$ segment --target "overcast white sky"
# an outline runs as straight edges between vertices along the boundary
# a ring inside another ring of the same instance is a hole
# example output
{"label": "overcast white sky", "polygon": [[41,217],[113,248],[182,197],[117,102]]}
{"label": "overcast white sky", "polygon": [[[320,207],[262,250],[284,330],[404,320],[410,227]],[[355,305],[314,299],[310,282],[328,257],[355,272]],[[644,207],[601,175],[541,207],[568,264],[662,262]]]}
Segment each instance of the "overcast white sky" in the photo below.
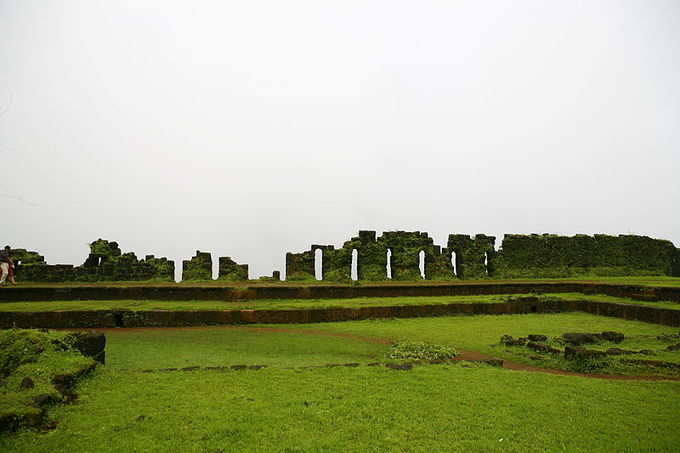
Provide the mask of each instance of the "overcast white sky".
{"label": "overcast white sky", "polygon": [[251,278],[284,268],[284,252],[306,250],[310,243],[340,244],[361,229],[427,231],[443,246],[449,233],[633,233],[680,241],[680,1],[598,1],[246,1],[66,1],[0,0],[0,195],[3,243],[40,251],[50,263],[83,263],[89,242],[100,237],[120,242],[122,250],[186,260],[197,249],[251,264]]}

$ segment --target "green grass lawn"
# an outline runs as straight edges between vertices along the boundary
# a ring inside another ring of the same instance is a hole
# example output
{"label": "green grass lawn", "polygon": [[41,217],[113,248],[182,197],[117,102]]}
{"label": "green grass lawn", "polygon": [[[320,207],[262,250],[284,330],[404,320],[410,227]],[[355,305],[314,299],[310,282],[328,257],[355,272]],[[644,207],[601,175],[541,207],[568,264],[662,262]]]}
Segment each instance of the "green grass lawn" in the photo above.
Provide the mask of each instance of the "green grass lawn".
{"label": "green grass lawn", "polygon": [[[123,329],[103,329],[108,337],[107,358],[109,367],[132,369],[195,366],[215,366],[241,364],[263,364],[273,366],[296,366],[314,364],[357,362],[366,363],[380,359],[387,350],[387,346],[363,341],[369,339],[393,341],[402,340],[422,341],[485,353],[493,356],[536,365],[528,356],[536,354],[524,348],[501,346],[499,342],[501,336],[507,334],[518,337],[541,333],[553,338],[567,332],[586,332],[619,331],[627,337],[619,345],[607,344],[588,346],[592,348],[617,347],[629,349],[654,349],[658,354],[647,358],[680,362],[680,352],[663,351],[670,344],[680,342],[657,340],[657,335],[678,333],[678,328],[580,313],[447,317],[357,321],[336,323],[277,325],[239,327],[210,327]],[[355,336],[359,338],[332,337],[328,335]]]}
{"label": "green grass lawn", "polygon": [[[320,308],[354,308],[376,306],[431,305],[458,303],[496,303],[528,296],[529,295],[509,295],[447,296],[415,297],[377,297],[326,299],[284,299],[237,301],[165,301],[143,300],[120,300],[108,301],[94,300],[15,302],[0,303],[0,311],[58,311],[81,310],[133,310],[137,311],[156,310],[285,310]],[[633,304],[680,310],[680,303],[658,301],[652,302],[602,295],[586,295],[578,293],[557,293],[555,294],[544,294],[540,296],[568,300],[586,300]]]}
{"label": "green grass lawn", "polygon": [[[164,329],[108,329],[107,363],[79,385],[77,404],[53,407],[49,416],[58,422],[57,429],[44,433],[29,431],[0,436],[0,452],[221,452],[436,452],[440,451],[491,452],[675,452],[680,441],[676,415],[680,412],[680,382],[613,381],[499,369],[481,365],[422,365],[405,372],[376,367],[300,369],[307,365],[354,362],[363,364],[384,359],[389,346],[363,341],[367,338],[398,340],[407,339],[448,345],[519,361],[530,360],[511,348],[498,346],[499,336],[538,333],[554,336],[562,333],[611,330],[623,332],[628,338],[619,347],[645,346],[665,347],[668,343],[655,339],[659,334],[678,333],[676,328],[577,313],[380,320],[291,326],[231,327]],[[256,371],[212,371],[140,372],[146,369],[192,366],[219,366],[238,364],[264,364],[270,367]],[[332,337],[350,334],[361,338]]]}
{"label": "green grass lawn", "polygon": [[153,369],[171,367],[235,365],[239,364],[254,365],[262,364],[281,367],[356,362],[364,363],[382,359],[389,346],[347,338],[319,335],[310,335],[282,332],[260,331],[256,328],[230,327],[192,327],[175,329],[156,328],[148,329],[106,329],[107,342],[107,367],[127,369]]}
{"label": "green grass lawn", "polygon": [[[676,343],[680,340],[658,340],[657,335],[678,333],[678,328],[580,313],[563,313],[559,314],[532,314],[501,316],[447,317],[362,321],[300,326],[321,331],[383,338],[422,341],[453,346],[462,349],[471,350],[518,362],[546,368],[566,368],[568,364],[561,356],[554,357],[547,355],[541,360],[532,360],[530,356],[538,356],[535,352],[526,348],[505,346],[499,343],[500,337],[507,334],[516,337],[525,337],[530,334],[543,334],[553,339],[566,332],[591,332],[616,331],[624,333],[626,338],[621,344],[607,343],[587,347],[593,349],[605,349],[615,347],[632,350],[648,349],[655,350],[656,356],[637,355],[613,357],[613,361],[632,358],[680,362],[680,351],[671,352],[664,349],[669,345]],[[658,374],[679,375],[678,370],[670,371],[615,366],[603,371],[619,374]]]}
{"label": "green grass lawn", "polygon": [[55,408],[51,414],[59,423],[56,430],[43,434],[28,432],[0,438],[0,450],[7,452],[237,452],[459,452],[675,452],[680,442],[676,416],[680,411],[680,383],[615,382],[455,365],[419,367],[407,372],[377,368],[292,370],[270,369],[255,371],[148,373],[101,371],[79,386],[79,404]]}

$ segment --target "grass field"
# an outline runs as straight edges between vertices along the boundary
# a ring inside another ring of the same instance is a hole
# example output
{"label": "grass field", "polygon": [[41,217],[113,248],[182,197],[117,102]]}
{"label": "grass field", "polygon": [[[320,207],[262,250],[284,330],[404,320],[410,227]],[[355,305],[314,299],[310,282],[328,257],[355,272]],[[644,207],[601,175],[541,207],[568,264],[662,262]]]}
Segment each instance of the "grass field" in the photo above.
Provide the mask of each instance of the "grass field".
{"label": "grass field", "polygon": [[[282,299],[242,301],[155,301],[151,300],[79,301],[56,301],[12,302],[0,303],[0,311],[58,311],[81,310],[131,310],[135,311],[158,310],[280,310],[330,308],[354,308],[376,306],[431,305],[458,303],[496,303],[528,296],[527,295],[509,295],[449,296],[415,297],[375,297],[331,299]],[[652,302],[602,295],[586,295],[578,293],[558,293],[554,294],[543,294],[539,296],[564,300],[585,300],[633,304],[680,310],[680,303],[658,301]]]}
{"label": "grass field", "polygon": [[[129,368],[147,368],[232,365],[236,364],[286,366],[314,364],[357,362],[366,363],[380,359],[388,349],[386,345],[368,343],[362,339],[391,341],[404,340],[421,341],[452,346],[522,363],[550,368],[566,368],[564,359],[547,356],[538,361],[529,358],[538,355],[526,348],[502,346],[499,342],[501,336],[507,334],[517,337],[525,337],[529,334],[542,334],[553,338],[567,332],[621,331],[626,337],[623,343],[594,345],[588,348],[601,349],[612,347],[655,350],[656,355],[644,358],[674,362],[680,362],[680,352],[664,351],[667,346],[680,340],[658,340],[659,335],[679,333],[677,328],[579,313],[557,314],[533,314],[502,316],[476,316],[357,321],[350,322],[294,325],[269,325],[260,327],[210,327],[130,329],[105,329],[108,338],[109,364],[116,367]],[[622,370],[614,369],[608,371],[621,374],[645,374],[645,370],[637,369]],[[324,336],[318,334],[356,336],[360,339]],[[651,374],[660,374],[661,370],[651,370]],[[286,330],[278,333],[269,329]],[[303,335],[294,332],[309,333]]]}
{"label": "grass field", "polygon": [[143,373],[102,371],[81,385],[79,404],[56,408],[51,415],[60,422],[57,429],[44,435],[30,432],[0,439],[0,449],[7,452],[234,452],[434,452],[442,451],[489,452],[537,452],[554,451],[577,452],[675,452],[680,439],[676,426],[680,403],[680,383],[614,382],[452,365],[421,367],[407,373],[379,368],[241,371],[227,372]]}
{"label": "grass field", "polygon": [[[107,364],[79,385],[77,404],[53,407],[49,415],[59,423],[56,429],[43,433],[28,431],[0,436],[0,452],[119,452],[123,451],[176,452],[436,452],[440,451],[493,452],[619,452],[675,452],[680,444],[680,432],[675,428],[680,407],[680,382],[613,381],[499,369],[481,365],[422,365],[405,372],[369,366],[304,369],[300,366],[353,362],[366,363],[383,360],[389,345],[366,340],[408,339],[438,343],[520,361],[531,360],[512,348],[497,346],[500,336],[539,333],[551,336],[570,331],[620,330],[628,337],[620,347],[644,346],[659,349],[670,343],[656,340],[657,335],[678,333],[675,328],[576,313],[546,315],[480,316],[367,321],[291,326],[190,328],[174,329],[108,329]],[[206,371],[144,372],[140,370],[174,367],[232,365],[237,364],[262,364],[270,367],[256,371]],[[654,357],[670,361],[677,353]]]}
{"label": "grass field", "polygon": [[[504,346],[499,344],[500,337],[507,334],[516,337],[525,337],[529,334],[541,334],[553,338],[568,332],[589,332],[618,331],[624,333],[626,339],[618,345],[609,343],[587,346],[592,349],[606,349],[612,347],[619,347],[625,349],[653,349],[656,355],[644,358],[674,362],[680,362],[680,351],[671,352],[664,350],[668,345],[679,342],[680,339],[670,341],[656,339],[663,334],[677,334],[679,329],[636,321],[627,321],[614,318],[596,316],[584,313],[563,313],[561,314],[532,314],[501,316],[443,317],[433,318],[377,320],[309,325],[301,327],[321,331],[381,338],[403,339],[449,345],[527,364],[549,368],[567,368],[567,363],[560,356],[554,357],[548,355],[537,361],[530,358],[538,354],[525,348]],[[643,369],[615,366],[604,371],[619,374],[649,374]],[[652,374],[658,374],[660,370],[652,370]],[[673,371],[669,374],[678,375],[677,371]]]}

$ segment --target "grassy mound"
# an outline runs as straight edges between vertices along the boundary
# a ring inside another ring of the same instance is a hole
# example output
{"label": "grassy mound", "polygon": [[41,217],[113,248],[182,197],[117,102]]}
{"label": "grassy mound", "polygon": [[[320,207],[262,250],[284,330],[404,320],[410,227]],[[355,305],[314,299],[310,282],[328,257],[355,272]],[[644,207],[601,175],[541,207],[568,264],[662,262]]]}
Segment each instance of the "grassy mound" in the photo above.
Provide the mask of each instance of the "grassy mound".
{"label": "grassy mound", "polygon": [[11,430],[24,426],[38,427],[45,422],[45,407],[51,403],[59,402],[70,398],[69,391],[77,378],[94,368],[95,362],[91,359],[83,356],[73,345],[74,341],[73,337],[63,333],[16,329],[0,331],[0,431]]}

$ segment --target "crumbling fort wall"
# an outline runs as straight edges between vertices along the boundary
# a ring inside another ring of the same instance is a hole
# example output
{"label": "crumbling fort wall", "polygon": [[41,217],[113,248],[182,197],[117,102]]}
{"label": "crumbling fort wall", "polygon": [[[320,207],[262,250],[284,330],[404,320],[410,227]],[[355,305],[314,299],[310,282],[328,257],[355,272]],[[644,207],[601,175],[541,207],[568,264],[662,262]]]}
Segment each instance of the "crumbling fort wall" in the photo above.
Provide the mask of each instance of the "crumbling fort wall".
{"label": "crumbling fort wall", "polygon": [[[409,281],[422,279],[420,271],[420,252],[425,256],[425,279],[430,280],[602,276],[653,275],[680,276],[680,250],[669,241],[631,235],[610,236],[606,235],[577,235],[572,237],[555,235],[505,235],[500,251],[495,250],[496,237],[483,234],[470,235],[452,234],[448,237],[447,247],[441,249],[426,232],[387,231],[377,238],[376,231],[363,231],[339,247],[313,245],[309,251],[287,255],[287,280],[315,280],[315,250],[323,249],[323,280],[343,282],[350,280],[353,259],[351,254],[356,251],[356,263],[358,279],[368,281],[387,280],[388,250],[390,255],[391,280]],[[455,255],[455,270],[452,262]]]}
{"label": "crumbling fort wall", "polygon": [[315,280],[315,256],[314,251],[310,250],[299,253],[292,253],[290,252],[286,254],[286,280],[295,281],[300,281]]}
{"label": "crumbling fort wall", "polygon": [[226,281],[248,281],[248,264],[238,264],[229,257],[219,257],[219,270],[218,279]]}
{"label": "crumbling fort wall", "polygon": [[456,276],[462,279],[474,279],[485,278],[492,275],[493,263],[495,256],[495,237],[482,234],[478,234],[473,237],[460,234],[451,234],[448,238],[448,249],[456,253]]}
{"label": "crumbling fort wall", "polygon": [[[554,277],[657,275],[680,276],[680,250],[669,241],[634,235],[586,235],[564,236],[548,234],[506,234],[499,252],[495,248],[495,236],[450,234],[445,248],[436,245],[427,232],[387,231],[378,237],[376,231],[360,230],[357,235],[344,242],[342,247],[314,244],[306,251],[286,254],[286,281],[316,281],[316,257],[321,256],[321,279],[333,282],[350,282],[354,265],[358,279],[364,281],[413,281],[422,279],[420,265],[424,255],[424,278],[428,280],[533,278]],[[149,255],[140,261],[133,252],[123,253],[117,242],[98,239],[90,244],[90,253],[82,265],[49,265],[39,253],[22,249],[13,249],[10,254],[18,265],[17,273],[19,280],[38,282],[174,281],[175,263],[170,260]],[[212,280],[212,259],[210,253],[197,251],[195,256],[182,262],[182,281]],[[219,281],[248,281],[248,265],[237,263],[229,257],[219,257]],[[281,274],[276,270],[267,280],[278,281]],[[389,265],[391,277],[386,273]]]}
{"label": "crumbling fort wall", "polygon": [[499,278],[532,277],[572,277],[586,275],[612,276],[647,275],[678,275],[678,249],[669,241],[650,238],[645,236],[623,235],[616,236],[602,235],[578,235],[569,237],[548,234],[516,235],[505,235],[501,250],[493,260],[493,276]]}
{"label": "crumbling fort wall", "polygon": [[202,252],[197,250],[195,255],[189,260],[183,260],[182,275],[182,281],[203,280],[212,280],[212,258],[210,253],[206,252]]}
{"label": "crumbling fort wall", "polygon": [[168,281],[174,281],[174,262],[164,258],[157,258],[152,255],[147,255],[144,260],[139,260],[134,253],[122,253],[117,243],[99,239],[90,244],[90,252],[85,262],[80,266],[59,264],[55,265],[48,265],[42,256],[35,252],[30,252],[23,249],[12,249],[10,253],[13,259],[17,264],[17,274],[21,280],[36,282],[61,282],[72,281],[76,282],[125,281],[143,281],[147,280]]}

